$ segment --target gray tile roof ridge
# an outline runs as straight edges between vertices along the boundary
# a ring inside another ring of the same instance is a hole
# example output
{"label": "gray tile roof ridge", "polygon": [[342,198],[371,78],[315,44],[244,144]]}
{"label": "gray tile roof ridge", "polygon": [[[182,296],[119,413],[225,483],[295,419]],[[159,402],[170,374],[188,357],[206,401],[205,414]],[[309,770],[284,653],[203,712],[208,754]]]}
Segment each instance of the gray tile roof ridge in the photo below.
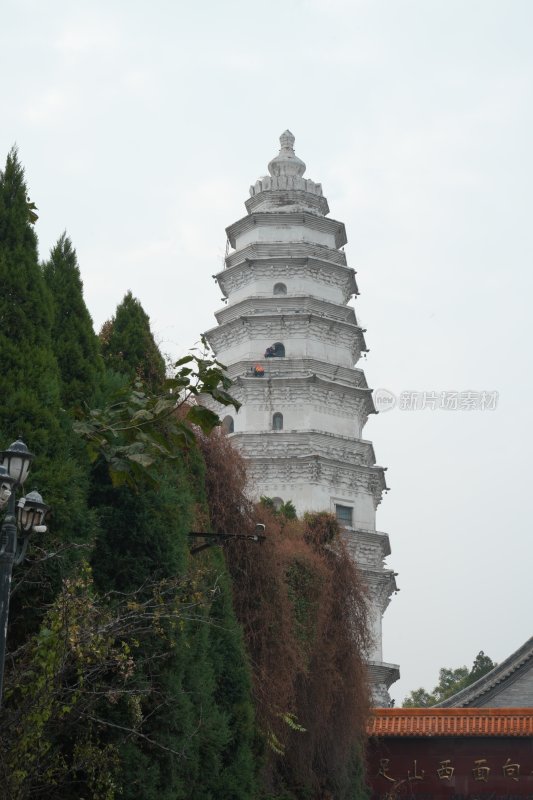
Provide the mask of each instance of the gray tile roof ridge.
{"label": "gray tile roof ridge", "polygon": [[471,703],[503,682],[508,678],[528,661],[533,659],[533,635],[520,647],[488,673],[476,681],[445,700],[435,705],[434,708],[461,707]]}

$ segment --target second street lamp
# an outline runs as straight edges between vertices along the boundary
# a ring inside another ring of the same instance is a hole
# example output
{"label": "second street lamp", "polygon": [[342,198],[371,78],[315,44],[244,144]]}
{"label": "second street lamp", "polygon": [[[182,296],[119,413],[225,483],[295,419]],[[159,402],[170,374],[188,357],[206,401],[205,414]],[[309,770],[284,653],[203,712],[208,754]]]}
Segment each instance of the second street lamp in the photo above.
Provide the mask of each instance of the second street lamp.
{"label": "second street lamp", "polygon": [[14,565],[20,564],[24,560],[31,532],[46,532],[44,521],[48,507],[43,503],[41,495],[35,490],[17,500],[17,489],[21,489],[28,474],[33,455],[19,438],[7,450],[0,452],[0,511],[5,508],[6,512],[0,531],[0,705],[1,703],[5,657],[12,570]]}

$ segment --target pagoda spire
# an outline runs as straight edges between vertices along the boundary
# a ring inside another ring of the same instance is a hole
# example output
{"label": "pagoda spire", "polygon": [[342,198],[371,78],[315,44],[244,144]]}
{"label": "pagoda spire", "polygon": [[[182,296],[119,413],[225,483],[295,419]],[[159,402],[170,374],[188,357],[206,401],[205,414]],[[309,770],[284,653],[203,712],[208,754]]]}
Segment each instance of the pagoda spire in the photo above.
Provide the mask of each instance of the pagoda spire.
{"label": "pagoda spire", "polygon": [[278,155],[269,162],[268,169],[271,177],[290,176],[294,176],[301,177],[305,173],[306,167],[305,163],[295,155],[294,146],[295,138],[291,131],[287,129],[281,134],[280,139],[281,148]]}

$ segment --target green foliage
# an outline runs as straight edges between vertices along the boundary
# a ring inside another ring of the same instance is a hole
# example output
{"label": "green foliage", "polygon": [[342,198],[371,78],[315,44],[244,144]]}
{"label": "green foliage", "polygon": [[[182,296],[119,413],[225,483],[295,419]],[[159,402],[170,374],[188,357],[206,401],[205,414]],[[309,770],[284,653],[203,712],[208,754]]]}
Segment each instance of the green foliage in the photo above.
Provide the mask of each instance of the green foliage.
{"label": "green foliage", "polygon": [[294,625],[295,632],[309,659],[318,630],[317,619],[322,585],[323,581],[314,564],[307,562],[303,559],[295,559],[290,563],[287,574],[288,595],[293,605]]}
{"label": "green foliage", "polygon": [[91,318],[83,298],[83,288],[75,250],[69,238],[64,233],[51,251],[49,260],[43,267],[44,277],[53,299],[52,345],[61,374],[61,399],[64,407],[68,409],[91,403],[98,384],[102,377],[103,365],[98,339],[93,330]]}
{"label": "green foliage", "polygon": [[403,703],[403,707],[429,707],[435,705],[438,701],[435,695],[426,691],[424,688],[420,687],[420,688],[412,691],[409,696],[404,699]]}
{"label": "green foliage", "polygon": [[497,665],[481,650],[475,658],[471,671],[465,666],[454,669],[441,668],[439,672],[439,681],[431,693],[422,688],[414,690],[404,699],[403,707],[429,707],[441,702],[472,684]]}
{"label": "green foliage", "polygon": [[496,665],[491,658],[485,655],[484,651],[480,651],[475,658],[472,669],[470,672],[470,679],[469,683],[473,683],[493,669]]}
{"label": "green foliage", "polygon": [[[139,686],[145,689],[139,698],[137,729],[141,737],[119,746],[122,793],[125,800],[140,798],[163,800],[208,800],[212,797],[240,800],[249,800],[254,781],[254,768],[251,749],[254,734],[249,675],[243,650],[242,635],[236,623],[231,602],[231,592],[224,564],[216,552],[188,564],[188,532],[192,527],[192,516],[201,492],[192,489],[190,465],[197,478],[202,470],[196,459],[190,456],[159,463],[157,492],[149,484],[136,492],[126,486],[114,487],[104,473],[95,475],[95,488],[91,499],[99,510],[102,529],[93,558],[95,580],[99,586],[112,587],[122,594],[136,590],[141,599],[144,595],[143,587],[155,579],[167,580],[186,571],[195,581],[197,596],[210,598],[209,604],[197,613],[194,620],[173,628],[161,624],[158,641],[148,631],[139,642],[136,653],[141,663],[146,660],[150,670],[138,674]],[[117,707],[115,723],[128,728],[129,708]],[[147,742],[158,742],[159,748],[146,747]]]}
{"label": "green foliage", "polygon": [[[134,388],[122,386],[75,426],[88,443],[94,465],[92,503],[99,514],[101,530],[92,560],[96,585],[124,592],[139,591],[154,578],[169,579],[174,575],[193,574],[201,595],[212,598],[201,619],[170,630],[163,626],[165,641],[164,648],[148,634],[139,643],[137,655],[149,663],[149,672],[137,675],[144,690],[139,699],[137,728],[142,737],[123,743],[119,749],[121,772],[119,779],[124,800],[180,800],[209,800],[214,797],[241,800],[251,799],[255,779],[252,752],[254,730],[249,677],[241,633],[234,616],[226,567],[219,554],[211,553],[191,563],[188,554],[188,532],[193,529],[193,518],[207,524],[205,501],[205,465],[197,448],[193,424],[209,432],[220,420],[206,407],[190,405],[190,401],[203,393],[225,404],[236,404],[227,392],[230,384],[218,362],[204,356],[190,355],[175,363],[175,373],[160,386],[157,395],[138,381]],[[127,728],[129,709],[119,706],[114,723]],[[145,742],[158,742],[156,751]]]}
{"label": "green foliage", "polygon": [[[115,796],[156,797],[151,782],[171,756],[178,763],[183,760],[184,741],[179,740],[180,750],[173,750],[175,728],[182,732],[184,703],[168,703],[164,713],[159,709],[159,725],[153,723],[154,711],[169,698],[169,685],[178,672],[162,670],[159,662],[172,663],[173,654],[168,641],[189,625],[191,631],[206,630],[210,600],[201,590],[198,582],[186,578],[145,581],[141,592],[97,594],[89,567],[81,564],[77,577],[63,581],[63,587],[46,616],[42,627],[17,654],[17,670],[7,675],[6,706],[0,719],[0,786],[11,800],[25,800],[29,797],[59,797],[70,800],[86,797],[95,800],[114,800]],[[195,711],[195,701],[184,694],[177,696],[185,701],[185,710]],[[127,775],[123,772],[132,754],[135,758]],[[176,793],[158,795],[175,799]],[[131,780],[135,788],[130,795]]]}
{"label": "green foliage", "polygon": [[0,175],[0,349],[3,358],[0,373],[0,443],[5,447],[20,435],[36,457],[30,476],[32,487],[38,487],[53,510],[52,533],[47,534],[46,548],[56,554],[53,558],[44,556],[42,540],[35,537],[29,551],[29,566],[15,570],[9,630],[12,647],[18,645],[29,631],[34,632],[48,604],[61,584],[61,578],[79,557],[80,547],[88,544],[94,531],[94,516],[87,512],[86,499],[88,478],[76,455],[77,441],[73,435],[67,415],[60,409],[61,379],[52,343],[53,303],[38,262],[37,239],[29,218],[25,177],[16,152],[12,150]]}
{"label": "green foliage", "polygon": [[102,352],[106,363],[111,369],[124,374],[131,380],[138,379],[152,392],[158,392],[162,386],[165,379],[165,362],[151,332],[149,318],[139,301],[129,291],[117,308],[115,316],[104,324],[100,333]]}
{"label": "green foliage", "polygon": [[11,442],[21,430],[27,437],[30,431],[39,434],[28,443],[38,450],[53,448],[53,438],[58,427],[56,416],[59,400],[59,375],[51,344],[52,302],[44,283],[38,261],[36,236],[29,223],[26,201],[27,190],[23,170],[18,160],[16,150],[12,150],[7,158],[5,169],[0,175],[0,349],[2,355],[2,367],[0,374],[2,403],[0,409],[0,435]]}
{"label": "green foliage", "polygon": [[191,425],[198,425],[205,434],[221,423],[219,417],[205,405],[191,405],[191,399],[206,395],[224,405],[233,405],[237,410],[240,404],[227,392],[232,382],[224,375],[223,365],[211,358],[191,354],[175,363],[173,376],[165,380],[159,394],[149,393],[138,380],[134,386],[119,385],[105,401],[103,407],[93,409],[74,424],[75,431],[86,440],[91,461],[95,462],[99,457],[106,462],[114,485],[119,486],[126,483],[133,487],[153,473],[153,467],[162,459],[171,459],[182,456],[184,447],[195,445],[195,434]]}
{"label": "green foliage", "polygon": [[296,508],[290,499],[278,505],[276,505],[273,498],[266,496],[261,496],[260,501],[261,505],[275,515],[283,518],[286,520],[295,520],[297,517]]}

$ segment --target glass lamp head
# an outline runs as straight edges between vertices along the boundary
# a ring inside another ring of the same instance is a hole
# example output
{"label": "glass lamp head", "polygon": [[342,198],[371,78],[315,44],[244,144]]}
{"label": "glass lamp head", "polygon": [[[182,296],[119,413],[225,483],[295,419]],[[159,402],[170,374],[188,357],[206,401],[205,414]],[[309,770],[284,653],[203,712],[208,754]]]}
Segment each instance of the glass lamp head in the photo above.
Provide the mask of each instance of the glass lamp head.
{"label": "glass lamp head", "polygon": [[18,520],[21,530],[27,533],[31,532],[35,527],[43,525],[46,514],[49,508],[43,501],[43,499],[39,492],[33,490],[24,497],[24,504],[19,505],[18,510]]}
{"label": "glass lamp head", "polygon": [[0,462],[6,469],[15,484],[23,485],[29,472],[29,468],[34,456],[28,449],[24,442],[20,438],[10,445],[8,449],[0,452]]}

